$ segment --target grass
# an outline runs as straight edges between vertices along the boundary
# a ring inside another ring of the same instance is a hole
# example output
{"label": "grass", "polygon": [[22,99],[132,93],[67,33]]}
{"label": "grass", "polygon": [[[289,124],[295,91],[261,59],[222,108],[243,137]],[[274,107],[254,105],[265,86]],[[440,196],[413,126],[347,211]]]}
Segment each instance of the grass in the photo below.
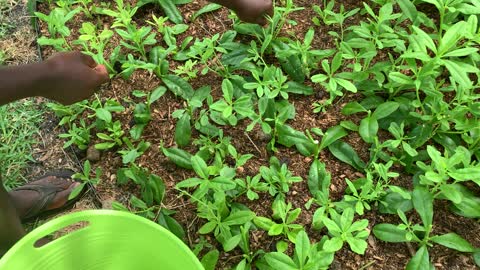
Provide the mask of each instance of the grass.
{"label": "grass", "polygon": [[[42,120],[43,110],[31,100],[19,101],[0,107],[0,172],[4,185],[9,189],[20,185],[26,181],[25,172],[29,165],[33,161],[32,154],[32,147],[39,142],[35,137],[39,130],[38,125]],[[8,37],[11,30],[15,28],[7,15],[12,6],[11,2],[4,0],[0,0],[0,40]],[[0,65],[4,65],[8,56],[5,49],[0,46]]]}
{"label": "grass", "polygon": [[0,173],[7,189],[20,185],[26,180],[24,176],[29,163],[33,161],[32,152],[33,146],[39,142],[34,136],[40,131],[38,125],[42,120],[43,110],[30,100],[23,100],[0,107]]}
{"label": "grass", "polygon": [[[6,16],[7,13],[10,8],[10,7],[9,3],[5,0],[0,0],[0,40],[7,36],[8,32],[12,27],[12,26],[8,19],[8,16]],[[5,59],[8,57],[2,48],[0,48],[0,65],[4,65]]]}

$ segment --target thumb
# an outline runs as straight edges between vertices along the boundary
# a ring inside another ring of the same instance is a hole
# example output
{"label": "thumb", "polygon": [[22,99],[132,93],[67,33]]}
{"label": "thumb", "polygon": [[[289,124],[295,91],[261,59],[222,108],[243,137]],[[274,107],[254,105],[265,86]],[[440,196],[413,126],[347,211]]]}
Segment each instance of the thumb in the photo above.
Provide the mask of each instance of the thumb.
{"label": "thumb", "polygon": [[107,70],[105,66],[103,65],[98,65],[92,69],[96,73],[97,77],[98,83],[101,84],[105,83],[109,81],[109,75]]}

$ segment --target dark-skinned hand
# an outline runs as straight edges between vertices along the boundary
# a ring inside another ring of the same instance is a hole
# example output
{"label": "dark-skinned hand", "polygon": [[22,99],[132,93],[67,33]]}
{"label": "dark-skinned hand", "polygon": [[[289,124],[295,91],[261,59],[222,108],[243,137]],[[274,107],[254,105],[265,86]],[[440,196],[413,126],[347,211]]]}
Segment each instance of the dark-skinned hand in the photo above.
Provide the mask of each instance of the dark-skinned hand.
{"label": "dark-skinned hand", "polygon": [[273,4],[272,0],[238,0],[231,2],[232,8],[240,19],[245,22],[254,23],[262,25],[266,24],[267,21],[265,15],[273,16]]}
{"label": "dark-skinned hand", "polygon": [[101,85],[109,80],[109,76],[105,66],[97,64],[92,57],[86,55],[79,52],[65,52],[56,54],[43,63],[48,74],[40,87],[43,89],[42,96],[55,100],[63,104],[68,105],[85,99],[91,96]]}

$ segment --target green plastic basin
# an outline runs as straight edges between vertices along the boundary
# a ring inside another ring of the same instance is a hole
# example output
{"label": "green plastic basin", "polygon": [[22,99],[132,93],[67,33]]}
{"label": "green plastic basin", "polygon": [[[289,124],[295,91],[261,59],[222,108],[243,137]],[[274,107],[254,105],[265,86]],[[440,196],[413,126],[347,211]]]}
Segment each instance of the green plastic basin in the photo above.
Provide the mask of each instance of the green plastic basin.
{"label": "green plastic basin", "polygon": [[[118,211],[104,210],[90,210],[66,215],[48,222],[29,233],[10,249],[0,261],[0,270],[127,270],[147,270],[151,269],[172,270],[200,270],[204,269],[196,257],[184,243],[170,232],[161,226],[151,221],[133,214]],[[39,248],[34,247],[34,243],[39,239],[61,229],[80,222],[86,222],[87,226],[71,232]]]}

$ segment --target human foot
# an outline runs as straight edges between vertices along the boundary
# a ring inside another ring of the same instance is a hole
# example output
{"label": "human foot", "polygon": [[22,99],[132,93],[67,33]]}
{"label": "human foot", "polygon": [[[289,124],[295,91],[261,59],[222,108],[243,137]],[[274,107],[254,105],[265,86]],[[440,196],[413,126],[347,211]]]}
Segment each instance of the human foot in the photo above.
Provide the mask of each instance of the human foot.
{"label": "human foot", "polygon": [[9,192],[9,194],[18,214],[22,220],[27,220],[51,211],[60,209],[71,203],[68,198],[73,189],[80,184],[71,179],[71,173],[60,173],[48,175]]}

